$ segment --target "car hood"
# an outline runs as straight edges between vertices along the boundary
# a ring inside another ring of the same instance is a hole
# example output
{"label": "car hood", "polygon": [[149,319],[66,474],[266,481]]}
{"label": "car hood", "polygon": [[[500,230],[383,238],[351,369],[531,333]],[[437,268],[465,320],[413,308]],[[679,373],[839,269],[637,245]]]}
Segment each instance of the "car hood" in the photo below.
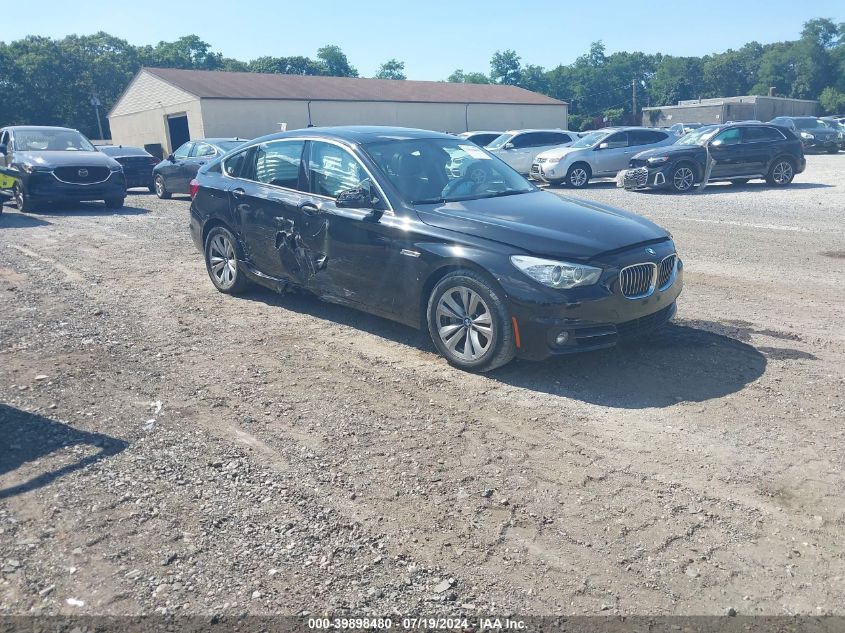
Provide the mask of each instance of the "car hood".
{"label": "car hood", "polygon": [[417,207],[420,219],[428,225],[511,245],[536,255],[582,260],[588,260],[608,251],[615,251],[646,242],[658,242],[670,237],[665,230],[646,219],[629,212],[585,200],[566,198],[548,192],[536,191],[524,194]]}
{"label": "car hood", "polygon": [[703,147],[696,145],[681,145],[673,144],[649,149],[638,153],[633,157],[642,159],[646,158],[684,153],[700,150],[701,152],[705,151]]}
{"label": "car hood", "polygon": [[110,157],[98,151],[89,152],[85,151],[34,151],[22,152],[15,152],[14,158],[16,163],[53,168],[65,166],[97,166],[110,167],[119,166],[119,163]]}
{"label": "car hood", "polygon": [[565,147],[557,147],[543,152],[538,155],[538,158],[551,159],[562,159],[569,155],[581,152],[588,152],[592,151],[592,148],[576,148],[567,146]]}

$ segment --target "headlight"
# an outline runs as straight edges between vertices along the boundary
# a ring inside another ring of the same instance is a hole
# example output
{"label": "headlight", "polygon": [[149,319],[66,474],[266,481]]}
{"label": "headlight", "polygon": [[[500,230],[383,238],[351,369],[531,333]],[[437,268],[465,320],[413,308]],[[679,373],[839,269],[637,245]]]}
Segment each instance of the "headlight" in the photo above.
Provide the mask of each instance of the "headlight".
{"label": "headlight", "polygon": [[558,164],[562,158],[558,157],[548,157],[550,158],[546,158],[545,163],[546,164]]}
{"label": "headlight", "polygon": [[805,132],[801,132],[800,134],[803,139],[812,140],[815,138],[812,134]]}
{"label": "headlight", "polygon": [[123,170],[123,168],[119,163],[118,165],[112,166],[110,166],[110,171],[113,172],[119,172]]}
{"label": "headlight", "polygon": [[596,283],[601,275],[602,269],[586,265],[550,260],[527,256],[511,256],[511,263],[528,276],[542,284],[552,288],[567,289]]}
{"label": "headlight", "polygon": [[52,171],[52,168],[44,166],[23,164],[19,167],[24,171],[29,174],[36,172],[48,172]]}
{"label": "headlight", "polygon": [[651,157],[646,160],[649,165],[654,165],[666,163],[669,159],[669,156],[659,156],[657,157]]}

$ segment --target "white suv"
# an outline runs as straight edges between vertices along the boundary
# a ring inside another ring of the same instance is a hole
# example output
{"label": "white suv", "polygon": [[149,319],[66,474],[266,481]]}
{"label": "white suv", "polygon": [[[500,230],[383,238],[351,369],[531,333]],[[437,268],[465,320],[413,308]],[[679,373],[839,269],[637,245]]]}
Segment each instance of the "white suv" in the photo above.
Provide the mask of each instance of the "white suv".
{"label": "white suv", "polygon": [[568,147],[549,150],[539,154],[532,165],[530,176],[552,184],[565,184],[577,188],[585,187],[591,178],[600,177],[613,177],[621,170],[626,169],[631,158],[636,154],[649,148],[672,144],[678,139],[675,135],[664,130],[638,127],[605,128],[588,134]]}
{"label": "white suv", "polygon": [[565,130],[555,129],[533,130],[514,130],[503,133],[485,148],[524,176],[529,174],[534,160],[538,154],[555,147],[565,147],[578,140],[578,134]]}

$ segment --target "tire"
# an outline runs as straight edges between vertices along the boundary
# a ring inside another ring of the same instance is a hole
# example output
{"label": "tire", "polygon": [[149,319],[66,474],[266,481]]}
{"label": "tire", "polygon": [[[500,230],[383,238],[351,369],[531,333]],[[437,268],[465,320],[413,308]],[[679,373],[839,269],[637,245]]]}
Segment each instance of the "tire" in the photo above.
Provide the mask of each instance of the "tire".
{"label": "tire", "polygon": [[30,212],[34,210],[33,205],[29,196],[24,187],[21,183],[16,183],[14,187],[14,198],[19,212],[24,213]]}
{"label": "tire", "polygon": [[119,198],[113,198],[105,199],[104,201],[106,208],[111,209],[121,209],[124,205],[125,200],[124,196]]}
{"label": "tire", "polygon": [[739,186],[744,185],[748,183],[750,179],[746,178],[741,178],[739,179],[734,179],[730,181],[730,184]]}
{"label": "tire", "polygon": [[795,165],[791,158],[782,157],[776,159],[772,164],[766,177],[766,182],[771,186],[783,187],[789,185],[795,177]]}
{"label": "tire", "polygon": [[471,270],[462,269],[447,273],[432,289],[427,306],[427,322],[430,335],[437,350],[450,364],[464,370],[476,372],[486,372],[505,365],[513,359],[516,353],[515,339],[511,318],[501,292],[484,276]]}
{"label": "tire", "polygon": [[155,184],[149,184],[148,187],[149,193],[156,193],[156,188]]}
{"label": "tire", "polygon": [[695,169],[691,164],[682,162],[675,166],[672,170],[668,179],[668,185],[672,192],[682,194],[688,193],[694,190],[695,180]]}
{"label": "tire", "polygon": [[245,292],[252,284],[236,264],[243,257],[241,248],[235,236],[226,227],[218,226],[211,229],[206,238],[204,248],[204,255],[207,271],[213,284],[218,291],[228,294],[236,295]]}
{"label": "tire", "polygon": [[171,193],[167,191],[163,177],[160,175],[156,175],[154,179],[154,184],[153,189],[159,199],[170,199],[172,195]]}
{"label": "tire", "polygon": [[582,162],[578,162],[569,167],[565,179],[566,184],[571,187],[578,189],[586,187],[591,177],[591,169],[589,165]]}

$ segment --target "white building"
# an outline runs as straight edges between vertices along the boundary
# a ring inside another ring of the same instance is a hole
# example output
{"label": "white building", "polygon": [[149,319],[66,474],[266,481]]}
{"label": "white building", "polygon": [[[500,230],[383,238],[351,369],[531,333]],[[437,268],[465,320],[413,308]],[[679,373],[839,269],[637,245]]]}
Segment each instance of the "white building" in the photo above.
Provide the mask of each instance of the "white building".
{"label": "white building", "polygon": [[223,137],[253,138],[286,129],[320,126],[361,124],[410,127],[452,132],[530,128],[567,128],[567,103],[520,88],[502,85],[350,78],[148,68],[144,68],[133,79],[108,115],[113,143],[139,146],[160,144],[166,154],[189,139]]}

